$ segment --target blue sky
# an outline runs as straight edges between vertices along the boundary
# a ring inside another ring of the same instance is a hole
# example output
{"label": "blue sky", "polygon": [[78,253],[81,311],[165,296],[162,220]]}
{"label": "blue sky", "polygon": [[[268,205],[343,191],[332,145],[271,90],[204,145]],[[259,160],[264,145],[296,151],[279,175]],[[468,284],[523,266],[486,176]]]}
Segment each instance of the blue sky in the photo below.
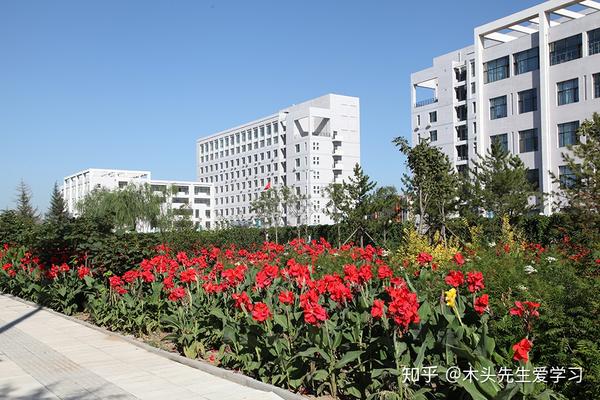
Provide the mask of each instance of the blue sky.
{"label": "blue sky", "polygon": [[281,108],[330,92],[361,97],[362,164],[366,172],[381,185],[399,185],[405,164],[391,143],[392,137],[410,134],[410,73],[430,66],[433,57],[471,44],[474,27],[540,2],[528,0],[475,0],[414,2],[394,1],[122,1],[51,1],[3,0],[0,7],[0,209],[14,206],[15,188],[22,178],[32,187],[36,207],[46,212],[52,185],[66,175],[89,167],[151,170],[154,178],[195,180],[195,139],[267,115]]}

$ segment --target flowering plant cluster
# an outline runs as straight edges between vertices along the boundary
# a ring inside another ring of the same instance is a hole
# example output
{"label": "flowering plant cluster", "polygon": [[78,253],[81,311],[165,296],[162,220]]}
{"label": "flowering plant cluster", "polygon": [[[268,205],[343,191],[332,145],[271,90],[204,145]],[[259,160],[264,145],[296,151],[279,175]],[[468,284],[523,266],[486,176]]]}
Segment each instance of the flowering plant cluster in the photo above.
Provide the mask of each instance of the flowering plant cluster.
{"label": "flowering plant cluster", "polygon": [[[162,331],[188,357],[201,357],[277,385],[305,393],[328,394],[345,398],[371,398],[386,390],[402,394],[431,392],[436,397],[469,395],[474,398],[510,397],[525,390],[521,384],[475,381],[468,386],[439,379],[432,384],[421,382],[406,382],[401,379],[401,369],[436,365],[443,369],[469,364],[483,370],[509,363],[508,350],[499,352],[488,332],[489,300],[483,274],[469,269],[469,263],[461,253],[453,253],[442,269],[429,253],[421,252],[402,266],[390,265],[381,249],[348,245],[337,248],[322,240],[309,242],[295,240],[286,245],[267,243],[254,252],[247,249],[207,247],[192,253],[174,252],[163,244],[155,249],[157,254],[120,275],[99,276],[91,266],[53,265],[45,268],[28,253],[19,254],[6,246],[1,253],[0,289],[41,302],[53,296],[72,303],[68,311],[86,310],[97,324],[116,330],[141,334]],[[513,347],[515,360],[526,360],[532,345],[524,339]],[[515,306],[513,314],[533,318],[538,309],[527,302]],[[324,274],[318,265],[324,262],[337,264],[337,271]],[[51,305],[63,312],[67,305],[59,302]],[[33,285],[40,287],[36,294],[23,289]],[[48,293],[65,292],[63,296]]]}

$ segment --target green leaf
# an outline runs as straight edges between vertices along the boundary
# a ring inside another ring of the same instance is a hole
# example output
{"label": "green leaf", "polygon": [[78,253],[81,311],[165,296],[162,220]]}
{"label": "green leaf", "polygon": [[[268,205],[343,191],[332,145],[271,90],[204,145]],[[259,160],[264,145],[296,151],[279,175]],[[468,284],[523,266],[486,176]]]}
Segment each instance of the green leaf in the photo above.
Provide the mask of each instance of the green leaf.
{"label": "green leaf", "polygon": [[358,359],[364,352],[362,350],[358,350],[356,351],[352,351],[346,352],[344,356],[335,364],[335,368],[338,369],[342,368],[348,364]]}

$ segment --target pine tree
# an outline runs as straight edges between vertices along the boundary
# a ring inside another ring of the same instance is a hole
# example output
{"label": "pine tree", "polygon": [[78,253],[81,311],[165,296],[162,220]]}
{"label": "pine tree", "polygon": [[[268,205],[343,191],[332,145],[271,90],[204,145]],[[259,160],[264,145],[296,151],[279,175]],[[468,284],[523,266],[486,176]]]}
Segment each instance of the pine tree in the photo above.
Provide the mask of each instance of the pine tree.
{"label": "pine tree", "polygon": [[66,210],[66,205],[63,196],[58,187],[58,184],[55,182],[51,196],[50,202],[50,206],[46,215],[47,219],[52,222],[65,222],[68,218],[68,214]]}
{"label": "pine tree", "polygon": [[472,196],[466,200],[466,206],[470,209],[481,209],[489,216],[498,217],[507,216],[513,223],[519,217],[530,212],[536,208],[536,204],[531,204],[529,200],[532,196],[542,196],[535,189],[528,179],[528,171],[519,156],[511,154],[503,149],[499,144],[494,142],[484,157],[478,154],[478,160],[474,162],[474,168],[470,169],[471,179],[470,183]]}
{"label": "pine tree", "polygon": [[17,214],[21,219],[24,223],[28,223],[32,224],[37,222],[38,217],[37,213],[37,209],[32,206],[31,202],[32,196],[30,187],[22,180],[17,188],[17,201],[16,199],[17,206],[16,210]]}

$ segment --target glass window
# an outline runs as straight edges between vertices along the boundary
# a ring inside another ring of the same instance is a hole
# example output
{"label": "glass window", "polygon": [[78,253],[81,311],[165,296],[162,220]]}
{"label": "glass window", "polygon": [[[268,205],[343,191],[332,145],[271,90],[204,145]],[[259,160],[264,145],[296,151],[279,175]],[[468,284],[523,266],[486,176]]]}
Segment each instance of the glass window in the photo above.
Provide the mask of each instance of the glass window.
{"label": "glass window", "polygon": [[300,152],[300,144],[296,144],[295,147],[295,149],[296,153]]}
{"label": "glass window", "polygon": [[509,58],[510,57],[506,56],[495,60],[489,61],[484,64],[484,77],[485,83],[493,82],[499,80],[504,79],[509,77],[509,67],[508,69],[509,62]]}
{"label": "glass window", "polygon": [[458,145],[460,146],[456,146],[458,160],[460,161],[469,159],[468,158],[468,146],[466,145]]}
{"label": "glass window", "polygon": [[578,78],[577,78],[557,83],[557,89],[558,105],[561,105],[578,102]]}
{"label": "glass window", "polygon": [[434,111],[429,113],[429,119],[431,123],[437,122],[437,111]]}
{"label": "glass window", "polygon": [[457,118],[459,121],[463,121],[467,119],[467,109],[466,105],[460,105],[462,106],[455,107]]}
{"label": "glass window", "polygon": [[468,132],[467,125],[461,125],[456,127],[457,133],[457,137],[459,141],[462,141],[467,140],[468,134]]}
{"label": "glass window", "polygon": [[594,84],[593,82],[594,88],[594,97],[596,98],[600,98],[600,73],[597,73],[593,75]]}
{"label": "glass window", "polygon": [[539,188],[539,169],[535,168],[537,169],[528,169],[526,175],[526,177],[529,182],[532,186],[534,190],[538,190]]}
{"label": "glass window", "polygon": [[559,147],[565,147],[569,145],[576,145],[579,141],[577,134],[579,127],[579,121],[573,121],[565,123],[558,124],[558,129]]}
{"label": "glass window", "polygon": [[599,53],[600,53],[600,28],[598,28],[591,31],[588,31],[588,41],[589,55],[593,55]]}
{"label": "glass window", "polygon": [[575,185],[576,179],[575,175],[573,172],[569,167],[565,165],[566,166],[559,166],[559,175],[560,187],[563,188],[568,188],[573,187],[574,183]]}
{"label": "glass window", "polygon": [[518,92],[518,103],[519,113],[523,113],[535,111],[537,110],[537,92],[535,88],[529,90]]}
{"label": "glass window", "polygon": [[437,130],[433,130],[431,131],[430,132],[430,141],[433,142],[438,140],[437,134]]}
{"label": "glass window", "polygon": [[491,136],[491,143],[495,143],[499,144],[503,151],[508,152],[508,134],[504,134],[495,135]]}
{"label": "glass window", "polygon": [[538,150],[538,146],[537,129],[529,129],[531,130],[519,131],[519,152],[522,153],[536,151]]}
{"label": "glass window", "polygon": [[490,99],[490,119],[494,119],[503,118],[507,116],[507,96],[501,96],[494,98]]}
{"label": "glass window", "polygon": [[570,61],[576,59],[581,58],[582,54],[582,40],[581,33],[552,43],[550,43],[550,64],[554,65]]}
{"label": "glass window", "polygon": [[539,69],[539,47],[534,48],[530,49],[514,54],[514,74],[516,75]]}
{"label": "glass window", "polygon": [[473,61],[470,62],[471,76],[474,77],[475,75],[475,62]]}

